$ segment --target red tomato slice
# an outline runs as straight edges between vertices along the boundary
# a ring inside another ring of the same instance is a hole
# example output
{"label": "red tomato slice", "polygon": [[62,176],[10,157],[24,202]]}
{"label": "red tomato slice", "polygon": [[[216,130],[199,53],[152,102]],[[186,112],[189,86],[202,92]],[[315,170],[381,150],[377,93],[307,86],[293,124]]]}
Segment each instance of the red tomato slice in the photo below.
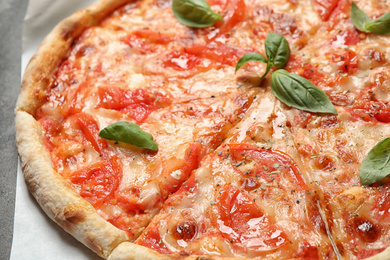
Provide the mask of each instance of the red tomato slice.
{"label": "red tomato slice", "polygon": [[314,0],[315,4],[315,6],[314,6],[319,15],[323,21],[327,21],[329,17],[332,13],[334,9],[335,9],[338,3],[338,0]]}
{"label": "red tomato slice", "polygon": [[167,68],[171,68],[180,71],[185,71],[193,69],[198,67],[205,66],[201,63],[201,59],[194,55],[190,54],[187,53],[182,50],[183,51],[174,51],[168,54],[163,61],[163,66]]}
{"label": "red tomato slice", "polygon": [[356,102],[353,107],[348,109],[352,115],[353,116],[358,119],[361,119],[367,122],[374,122],[390,123],[390,104],[387,102],[375,100],[371,101],[366,101],[362,100]]}
{"label": "red tomato slice", "polygon": [[77,88],[78,89],[71,89],[70,91],[66,91],[67,93],[68,94],[64,95],[68,97],[63,109],[64,109],[63,115],[66,116],[75,114],[81,112],[85,105],[85,99],[88,94],[90,91],[86,82],[82,82]]}
{"label": "red tomato slice", "polygon": [[226,185],[218,199],[219,220],[218,218],[219,229],[225,238],[229,240],[234,245],[245,251],[248,250],[253,250],[262,252],[267,251],[274,250],[281,247],[289,242],[289,240],[285,232],[272,223],[270,219],[262,211],[252,199],[235,187],[230,185]]}
{"label": "red tomato slice", "polygon": [[[160,188],[163,192],[163,194],[169,194],[177,191],[185,180],[187,180],[193,170],[197,168],[199,164],[200,160],[204,156],[205,151],[201,143],[195,142],[188,147],[185,152],[185,156],[184,160],[181,159],[175,162],[177,165],[171,169],[169,166],[170,160],[166,161],[167,165],[164,168],[169,170],[165,170],[160,177],[161,177],[161,181],[159,182]],[[172,176],[176,171],[181,172],[177,176],[173,177]]]}
{"label": "red tomato slice", "polygon": [[149,115],[151,113],[156,110],[162,106],[166,103],[168,103],[167,98],[160,94],[152,94],[143,89],[138,89],[134,90],[124,89],[116,87],[99,87],[98,94],[99,97],[96,108],[103,108],[117,110],[128,114],[129,117],[135,120],[139,123],[142,123]]}
{"label": "red tomato slice", "polygon": [[209,45],[205,46],[201,45],[193,45],[185,48],[186,53],[193,55],[200,58],[206,58],[215,62],[225,65],[235,66],[238,61],[245,53],[243,50],[235,48],[228,47],[224,45],[213,46]]}
{"label": "red tomato slice", "polygon": [[144,29],[136,31],[129,35],[121,38],[121,41],[127,44],[131,47],[137,50],[139,53],[144,54],[150,53],[155,51],[157,47],[155,44],[166,44],[172,41],[171,37],[162,34],[148,29]]}
{"label": "red tomato slice", "polygon": [[159,33],[161,32],[156,32],[149,29],[144,29],[140,30],[133,32],[133,35],[146,40],[151,43],[160,44],[166,44],[172,41],[173,39],[170,37],[166,35]]}
{"label": "red tomato slice", "polygon": [[227,1],[224,8],[225,11],[223,16],[224,22],[218,21],[214,26],[218,28],[214,31],[210,32],[208,39],[209,41],[213,41],[222,36],[227,34],[228,33],[244,19],[246,14],[246,8],[245,1],[243,0],[227,0]]}
{"label": "red tomato slice", "polygon": [[163,242],[158,230],[158,226],[154,226],[152,227],[148,227],[141,235],[136,242],[136,244],[142,245],[152,249],[162,254],[170,254],[172,253],[168,248]]}
{"label": "red tomato slice", "polygon": [[358,59],[356,53],[353,51],[349,50],[342,54],[337,54],[333,53],[332,56],[332,61],[338,65],[341,72],[346,73],[350,75],[354,74],[358,69]]}
{"label": "red tomato slice", "polygon": [[242,163],[240,162],[254,162],[253,168],[249,172],[245,172],[245,174],[254,175],[258,175],[262,176],[265,180],[271,181],[275,179],[287,178],[291,180],[289,183],[294,183],[302,190],[306,190],[307,187],[294,160],[287,155],[279,151],[274,151],[260,148],[256,146],[251,145],[239,144],[231,144],[229,145],[232,158],[238,163],[235,163],[236,167]]}
{"label": "red tomato slice", "polygon": [[303,59],[298,58],[292,55],[289,60],[288,64],[286,66],[286,70],[290,72],[293,72],[311,81],[313,84],[318,85],[318,83],[323,82],[325,78],[325,75],[317,69],[317,67],[309,63]]}
{"label": "red tomato slice", "polygon": [[354,29],[344,31],[338,34],[332,39],[331,38],[331,42],[337,45],[355,45],[361,41],[360,34],[361,34],[358,30],[354,28]]}
{"label": "red tomato slice", "polygon": [[91,115],[83,113],[79,113],[75,116],[78,124],[82,130],[87,141],[88,140],[89,141],[96,151],[100,154],[102,154],[102,148],[106,147],[107,146],[106,142],[102,139],[98,137],[99,133],[99,127],[95,119]]}
{"label": "red tomato slice", "polygon": [[70,174],[69,178],[71,182],[77,185],[80,185],[80,195],[90,202],[95,208],[99,208],[105,204],[110,204],[119,185],[122,178],[122,168],[119,161],[118,157],[112,157],[107,160],[101,161],[83,169],[74,172]]}

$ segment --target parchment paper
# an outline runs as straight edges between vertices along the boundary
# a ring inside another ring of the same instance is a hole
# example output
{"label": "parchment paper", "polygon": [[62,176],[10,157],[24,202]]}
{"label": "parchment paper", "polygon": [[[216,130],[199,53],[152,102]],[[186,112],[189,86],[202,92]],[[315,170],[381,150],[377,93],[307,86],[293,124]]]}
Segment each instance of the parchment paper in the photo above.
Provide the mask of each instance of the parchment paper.
{"label": "parchment paper", "polygon": [[[84,260],[95,260],[102,259],[59,227],[49,218],[46,215],[29,192],[23,178],[20,165],[18,167],[14,223],[13,241],[10,259],[15,260],[35,259],[44,260],[67,260],[71,259]],[[85,8],[98,0],[30,0],[24,23],[23,40],[22,69],[22,76],[28,62],[46,35],[53,29],[56,24],[76,11]]]}

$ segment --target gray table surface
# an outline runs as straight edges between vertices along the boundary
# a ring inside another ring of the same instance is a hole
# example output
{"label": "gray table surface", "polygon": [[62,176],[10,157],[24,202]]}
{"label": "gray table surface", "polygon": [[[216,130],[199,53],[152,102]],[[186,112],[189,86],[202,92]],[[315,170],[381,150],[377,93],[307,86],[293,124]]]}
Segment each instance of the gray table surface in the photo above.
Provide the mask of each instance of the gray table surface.
{"label": "gray table surface", "polygon": [[13,112],[19,91],[21,74],[22,29],[23,20],[28,4],[28,0],[0,0],[0,99],[0,190],[1,194],[0,199],[0,259],[9,259],[11,248],[13,227],[16,183],[17,163],[17,155],[15,143],[14,122],[14,116]]}

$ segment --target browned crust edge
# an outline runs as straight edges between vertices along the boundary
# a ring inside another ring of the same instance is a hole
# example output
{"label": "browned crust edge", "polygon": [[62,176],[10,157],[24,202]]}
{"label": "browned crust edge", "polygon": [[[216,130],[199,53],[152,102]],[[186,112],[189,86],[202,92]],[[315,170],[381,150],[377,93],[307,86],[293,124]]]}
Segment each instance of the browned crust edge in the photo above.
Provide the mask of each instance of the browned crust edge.
{"label": "browned crust edge", "polygon": [[46,100],[46,91],[53,81],[53,76],[58,66],[67,55],[74,41],[89,27],[100,23],[110,14],[121,6],[133,0],[102,0],[85,10],[81,10],[59,23],[43,41],[27,66],[23,79],[15,111],[16,142],[26,183],[29,189],[47,215],[61,227],[104,259],[108,257],[112,250],[122,242],[130,240],[125,232],[118,229],[101,217],[93,207],[77,193],[65,179],[54,170],[49,154],[45,148],[42,139],[42,130],[40,125],[33,117],[35,110]]}
{"label": "browned crust edge", "polygon": [[243,260],[248,258],[235,257],[231,258],[227,257],[207,256],[193,255],[181,254],[163,255],[156,252],[148,248],[128,242],[124,242],[117,247],[111,254],[107,260],[136,260],[140,259],[149,260],[205,260]]}
{"label": "browned crust edge", "polygon": [[16,105],[16,111],[25,111],[31,114],[45,101],[47,87],[53,82],[53,76],[58,66],[67,55],[74,41],[88,28],[100,23],[110,14],[122,5],[132,2],[134,0],[102,0],[97,3],[84,10],[79,10],[71,16],[62,21],[47,35],[30,61],[26,68],[22,81],[20,93]]}
{"label": "browned crust edge", "polygon": [[80,196],[63,177],[54,170],[51,161],[50,156],[42,142],[42,130],[40,124],[29,114],[23,111],[18,111],[15,118],[16,126],[16,140],[20,157],[25,180],[29,189],[47,215],[66,231],[102,257],[107,258],[113,249],[122,242],[129,240],[125,232],[118,229],[101,217],[96,211],[93,206]]}

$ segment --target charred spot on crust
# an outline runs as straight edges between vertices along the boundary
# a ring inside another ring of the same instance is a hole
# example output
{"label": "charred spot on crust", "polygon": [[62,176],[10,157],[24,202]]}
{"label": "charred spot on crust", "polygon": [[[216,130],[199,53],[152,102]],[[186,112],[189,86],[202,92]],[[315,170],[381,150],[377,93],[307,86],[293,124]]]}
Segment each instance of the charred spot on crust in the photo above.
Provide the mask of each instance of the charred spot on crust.
{"label": "charred spot on crust", "polygon": [[67,208],[65,208],[64,213],[64,219],[68,222],[72,224],[77,224],[85,220],[85,216],[83,211],[75,209],[72,205],[71,207]]}

